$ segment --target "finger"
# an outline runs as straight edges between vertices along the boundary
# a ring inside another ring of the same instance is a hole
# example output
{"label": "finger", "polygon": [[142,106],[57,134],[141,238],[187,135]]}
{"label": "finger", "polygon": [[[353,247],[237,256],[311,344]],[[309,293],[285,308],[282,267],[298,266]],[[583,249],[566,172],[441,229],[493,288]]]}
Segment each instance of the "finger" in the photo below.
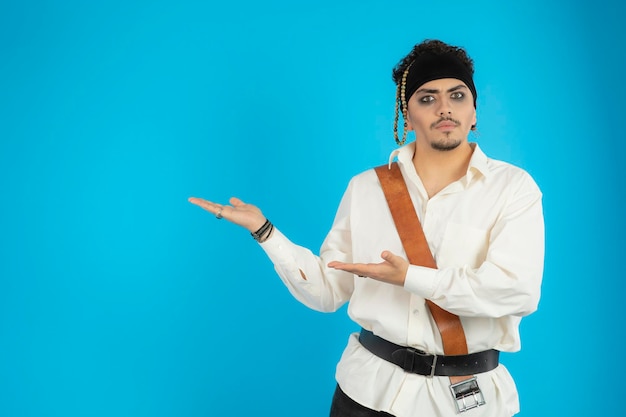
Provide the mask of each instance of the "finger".
{"label": "finger", "polygon": [[381,256],[387,264],[399,271],[404,271],[405,275],[410,263],[403,257],[395,254],[389,251],[384,251]]}
{"label": "finger", "polygon": [[396,255],[389,251],[383,251],[381,254],[381,258],[390,263],[393,265],[397,265],[399,256]]}
{"label": "finger", "polygon": [[356,264],[346,263],[341,262],[337,261],[332,261],[328,263],[327,266],[331,268],[338,269],[352,268],[356,266]]}
{"label": "finger", "polygon": [[373,264],[360,264],[344,263],[336,261],[331,261],[327,266],[331,268],[341,270],[347,272],[352,273],[359,276],[367,276],[372,273],[372,269],[376,266]]}
{"label": "finger", "polygon": [[246,205],[243,201],[238,198],[234,197],[231,197],[229,200],[230,204],[234,206],[235,207],[240,207]]}
{"label": "finger", "polygon": [[196,205],[200,205],[202,202],[206,201],[206,200],[199,198],[195,197],[191,197],[187,199],[189,202]]}
{"label": "finger", "polygon": [[206,200],[199,198],[192,197],[187,200],[193,204],[194,204],[215,215],[219,213],[223,215],[223,211],[229,207]]}
{"label": "finger", "polygon": [[396,270],[393,277],[393,283],[400,285],[404,285],[405,280],[409,265],[409,262],[404,258],[402,256],[396,255],[389,251],[383,251],[381,256],[386,262],[389,265]]}
{"label": "finger", "polygon": [[214,203],[204,199],[193,197],[192,197],[187,200],[193,204],[210,211],[210,209],[215,208],[217,205]]}

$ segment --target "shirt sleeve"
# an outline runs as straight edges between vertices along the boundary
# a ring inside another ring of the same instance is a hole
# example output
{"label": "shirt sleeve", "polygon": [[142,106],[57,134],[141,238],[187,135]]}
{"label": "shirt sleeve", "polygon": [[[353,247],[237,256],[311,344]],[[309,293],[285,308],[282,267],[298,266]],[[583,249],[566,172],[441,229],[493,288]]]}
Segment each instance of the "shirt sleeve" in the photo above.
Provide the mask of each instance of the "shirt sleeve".
{"label": "shirt sleeve", "polygon": [[459,316],[496,318],[509,315],[524,316],[536,311],[539,302],[544,258],[544,227],[541,192],[532,179],[526,174],[512,192],[504,209],[490,233],[485,261],[475,269],[467,265],[444,267],[434,269],[413,265],[409,267],[405,282],[405,289],[431,300],[442,308]]}
{"label": "shirt sleeve", "polygon": [[331,261],[352,262],[351,245],[350,222],[349,218],[351,199],[351,186],[349,186],[342,199],[332,227],[323,244],[320,251],[320,256],[315,255],[308,249],[293,243],[276,228],[272,237],[260,245],[272,262],[277,273],[292,295],[305,305],[315,310],[326,312],[331,312],[335,311],[348,301],[352,293],[354,285],[354,276],[346,272],[328,268],[327,264]]}

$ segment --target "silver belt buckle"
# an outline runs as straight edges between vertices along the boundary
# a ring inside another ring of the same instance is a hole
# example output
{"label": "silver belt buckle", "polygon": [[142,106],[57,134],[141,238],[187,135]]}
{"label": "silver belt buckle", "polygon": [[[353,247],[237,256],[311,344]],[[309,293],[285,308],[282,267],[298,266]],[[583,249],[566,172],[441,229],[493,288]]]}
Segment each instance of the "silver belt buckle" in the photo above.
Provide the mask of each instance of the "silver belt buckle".
{"label": "silver belt buckle", "polygon": [[474,408],[484,405],[485,401],[484,397],[478,385],[476,377],[471,377],[473,378],[450,385],[451,392],[458,412],[461,413]]}

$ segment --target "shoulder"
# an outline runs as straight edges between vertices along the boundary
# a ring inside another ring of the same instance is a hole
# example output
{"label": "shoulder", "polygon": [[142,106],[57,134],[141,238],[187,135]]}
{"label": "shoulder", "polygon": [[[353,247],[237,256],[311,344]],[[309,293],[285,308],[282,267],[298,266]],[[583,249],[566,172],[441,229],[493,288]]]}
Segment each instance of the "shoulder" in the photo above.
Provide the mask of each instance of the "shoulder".
{"label": "shoulder", "polygon": [[533,178],[525,169],[507,162],[487,157],[486,162],[488,170],[488,182],[491,182],[495,185],[503,186],[512,191],[536,193],[541,194],[540,188],[539,187]]}
{"label": "shoulder", "polygon": [[374,168],[370,168],[357,174],[352,177],[349,182],[346,190],[343,196],[350,199],[354,202],[358,202],[361,204],[366,204],[373,199],[378,199],[382,193],[382,188]]}
{"label": "shoulder", "polygon": [[364,187],[371,186],[379,184],[378,178],[374,168],[371,168],[359,173],[352,177],[350,181],[350,185],[354,187]]}

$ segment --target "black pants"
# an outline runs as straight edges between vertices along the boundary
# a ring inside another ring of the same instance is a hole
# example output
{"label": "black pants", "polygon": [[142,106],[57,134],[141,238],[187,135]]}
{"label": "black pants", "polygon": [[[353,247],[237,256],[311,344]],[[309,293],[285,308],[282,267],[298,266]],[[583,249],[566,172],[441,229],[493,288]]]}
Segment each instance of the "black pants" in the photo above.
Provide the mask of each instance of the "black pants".
{"label": "black pants", "polygon": [[332,401],[330,413],[330,417],[371,417],[392,416],[392,415],[384,412],[376,411],[370,409],[354,401],[343,392],[337,384],[337,386]]}

